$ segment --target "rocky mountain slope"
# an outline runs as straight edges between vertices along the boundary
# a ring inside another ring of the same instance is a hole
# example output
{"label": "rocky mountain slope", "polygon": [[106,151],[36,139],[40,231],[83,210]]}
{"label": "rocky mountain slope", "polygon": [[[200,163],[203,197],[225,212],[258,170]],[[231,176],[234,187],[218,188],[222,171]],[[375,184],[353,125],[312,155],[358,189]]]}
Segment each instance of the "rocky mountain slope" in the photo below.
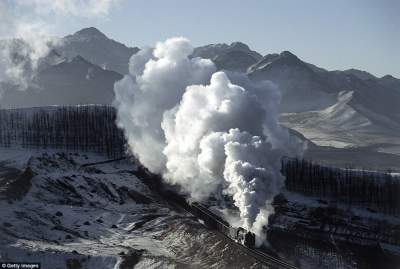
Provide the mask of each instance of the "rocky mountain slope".
{"label": "rocky mountain slope", "polygon": [[256,80],[269,80],[278,85],[282,95],[282,100],[280,108],[282,112],[297,112],[313,110],[324,108],[334,103],[336,94],[335,90],[314,71],[309,65],[302,61],[297,56],[287,51],[277,54],[269,54],[265,56],[256,64],[249,67],[248,73],[250,77]]}
{"label": "rocky mountain slope", "polygon": [[239,42],[234,42],[229,45],[225,44],[212,44],[200,47],[195,48],[193,53],[192,53],[191,57],[198,57],[207,59],[211,59],[216,65],[219,70],[228,70],[242,72],[246,72],[247,68],[252,65],[259,61],[263,56],[257,52],[250,49],[246,44]]}
{"label": "rocky mountain slope", "polygon": [[123,44],[108,38],[107,36],[94,27],[89,28],[85,28],[71,35],[67,35],[59,40],[58,45],[54,47],[60,54],[69,59],[72,59],[79,55],[81,56],[90,62],[103,68],[104,69],[111,70],[123,74],[128,74],[128,66],[129,58],[134,54],[140,50],[136,47],[128,47]]}
{"label": "rocky mountain slope", "polygon": [[15,89],[15,86],[9,85],[4,92],[2,98],[0,98],[0,106],[4,108],[54,105],[85,104],[110,104],[114,98],[113,86],[115,82],[122,78],[122,75],[113,71],[104,70],[98,66],[91,63],[79,55],[70,60],[64,59],[49,63],[40,70],[34,77],[28,88],[24,90]]}

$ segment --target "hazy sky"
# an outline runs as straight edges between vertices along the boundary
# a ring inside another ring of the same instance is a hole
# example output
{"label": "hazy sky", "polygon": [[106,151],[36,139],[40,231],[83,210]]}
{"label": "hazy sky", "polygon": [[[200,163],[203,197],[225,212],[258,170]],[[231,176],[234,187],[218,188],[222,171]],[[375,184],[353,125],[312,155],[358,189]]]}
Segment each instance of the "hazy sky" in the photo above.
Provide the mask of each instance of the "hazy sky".
{"label": "hazy sky", "polygon": [[118,5],[111,8],[107,16],[85,18],[81,17],[59,16],[49,15],[44,18],[54,26],[54,32],[59,35],[65,35],[87,26],[95,26],[110,37],[131,46],[151,45],[158,41],[173,36],[186,36],[196,45],[200,45],[212,43],[240,41],[247,43],[251,48],[265,54],[289,50],[304,60],[330,70],[337,69],[359,68],[379,76],[390,74],[400,77],[400,0],[341,0],[329,1],[307,0],[282,0],[278,1],[266,0],[194,0],[118,0]]}

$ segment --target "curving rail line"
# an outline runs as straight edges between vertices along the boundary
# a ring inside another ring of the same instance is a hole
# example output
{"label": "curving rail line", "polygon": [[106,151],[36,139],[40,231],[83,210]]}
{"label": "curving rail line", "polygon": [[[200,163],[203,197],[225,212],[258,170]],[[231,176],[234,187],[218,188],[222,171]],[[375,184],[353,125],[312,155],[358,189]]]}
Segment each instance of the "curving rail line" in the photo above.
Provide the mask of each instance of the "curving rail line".
{"label": "curving rail line", "polygon": [[[243,249],[247,254],[253,257],[262,263],[270,267],[280,269],[299,269],[299,268],[278,258],[272,256],[259,250],[250,248],[242,244],[238,243],[237,245]],[[229,224],[221,219],[217,216],[211,212],[204,206],[198,203],[194,203],[190,206],[202,212],[203,214],[212,219],[227,230],[231,229],[230,228]],[[219,233],[232,240],[236,241],[223,231],[216,229]],[[192,213],[194,212],[189,212]]]}
{"label": "curving rail line", "polygon": [[[202,219],[207,223],[210,224],[210,220],[212,220],[211,226],[213,226],[217,232],[231,240],[236,242],[239,247],[249,255],[270,268],[283,269],[299,269],[299,268],[278,258],[272,256],[257,249],[250,248],[238,242],[237,241],[232,234],[232,229],[236,231],[237,229],[230,226],[228,222],[227,222],[217,215],[213,213],[205,206],[199,203],[188,204],[183,197],[169,190],[163,190],[162,184],[160,179],[153,175],[151,175],[144,171],[141,172],[140,178],[145,178],[144,183],[148,184],[149,187],[160,194],[164,198],[168,201],[180,206],[183,209],[193,215]],[[109,163],[126,159],[126,157],[116,159],[108,160],[100,162],[88,163],[81,165],[81,167],[85,167],[95,165]]]}
{"label": "curving rail line", "polygon": [[123,160],[128,159],[127,157],[119,157],[121,158],[107,160],[98,162],[86,163],[81,165],[81,167],[85,167],[97,165],[104,164],[108,163],[115,162]]}

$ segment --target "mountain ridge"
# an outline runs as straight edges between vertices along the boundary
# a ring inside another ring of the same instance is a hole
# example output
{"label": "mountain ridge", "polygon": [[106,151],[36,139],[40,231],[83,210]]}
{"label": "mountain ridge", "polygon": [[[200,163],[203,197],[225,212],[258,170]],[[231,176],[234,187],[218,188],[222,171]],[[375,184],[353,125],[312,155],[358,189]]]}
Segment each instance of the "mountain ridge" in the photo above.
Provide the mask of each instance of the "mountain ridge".
{"label": "mountain ridge", "polygon": [[113,71],[105,70],[98,66],[91,63],[79,55],[69,60],[65,60],[39,71],[35,76],[27,89],[23,91],[17,90],[11,87],[6,89],[0,99],[0,105],[2,108],[23,107],[57,105],[86,104],[110,104],[114,97],[113,86],[114,82],[119,80],[123,77],[118,73]]}
{"label": "mountain ridge", "polygon": [[71,59],[76,56],[80,55],[92,63],[102,67],[102,68],[111,70],[119,73],[123,75],[128,73],[128,68],[129,58],[140,50],[138,47],[128,47],[122,43],[116,41],[107,37],[106,35],[96,28],[91,27],[80,30],[71,35],[68,35],[62,38],[54,48],[65,57]]}
{"label": "mountain ridge", "polygon": [[[304,61],[299,57],[289,51],[283,51],[279,53],[271,53],[263,56],[242,42],[234,42],[230,44],[223,43],[211,44],[195,48],[190,57],[200,57],[210,59],[216,64],[218,70],[225,70],[246,73],[252,80],[269,80],[278,86],[282,95],[280,112],[284,114],[291,113],[297,113],[297,120],[301,123],[310,121],[307,115],[312,112],[323,111],[331,107],[339,106],[341,96],[352,93],[346,105],[352,113],[356,113],[358,118],[364,118],[374,126],[384,126],[384,129],[396,129],[400,121],[400,80],[390,75],[378,77],[359,69],[336,70],[330,71],[313,64]],[[61,39],[60,45],[53,47],[48,56],[43,59],[30,91],[35,101],[43,105],[52,104],[43,102],[45,92],[52,96],[51,100],[63,104],[75,104],[84,102],[95,103],[111,103],[113,98],[113,83],[128,72],[128,64],[130,56],[137,52],[139,48],[131,48],[109,38],[95,27],[87,27]],[[0,104],[18,106],[17,100],[22,104],[31,97],[25,92],[17,92],[10,95],[20,96],[12,102],[8,92],[0,102]],[[292,121],[287,121],[288,128],[299,127]],[[64,96],[64,100],[55,98],[55,92]],[[380,132],[378,127],[377,135],[386,135],[385,132]]]}

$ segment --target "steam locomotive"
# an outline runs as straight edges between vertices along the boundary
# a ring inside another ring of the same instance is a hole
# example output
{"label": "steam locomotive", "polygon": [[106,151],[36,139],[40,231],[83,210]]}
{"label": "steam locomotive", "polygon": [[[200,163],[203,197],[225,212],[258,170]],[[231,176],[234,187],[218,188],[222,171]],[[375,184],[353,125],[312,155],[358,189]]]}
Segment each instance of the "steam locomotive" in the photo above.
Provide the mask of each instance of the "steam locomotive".
{"label": "steam locomotive", "polygon": [[193,214],[197,217],[203,220],[206,225],[222,233],[226,236],[235,241],[249,248],[255,248],[255,234],[248,231],[240,227],[239,228],[231,227],[230,224],[219,216],[211,212],[208,208],[201,204],[196,202],[189,204],[183,196],[178,194],[178,192],[172,187],[163,185],[161,178],[149,173],[145,168],[139,168],[135,175],[145,180],[142,181],[172,204],[175,204]]}
{"label": "steam locomotive", "polygon": [[206,225],[217,230],[235,241],[249,248],[255,248],[255,234],[248,231],[240,227],[238,228],[233,227],[219,216],[213,213],[204,206],[199,203],[194,202],[190,205],[192,213],[193,213],[204,221]]}

